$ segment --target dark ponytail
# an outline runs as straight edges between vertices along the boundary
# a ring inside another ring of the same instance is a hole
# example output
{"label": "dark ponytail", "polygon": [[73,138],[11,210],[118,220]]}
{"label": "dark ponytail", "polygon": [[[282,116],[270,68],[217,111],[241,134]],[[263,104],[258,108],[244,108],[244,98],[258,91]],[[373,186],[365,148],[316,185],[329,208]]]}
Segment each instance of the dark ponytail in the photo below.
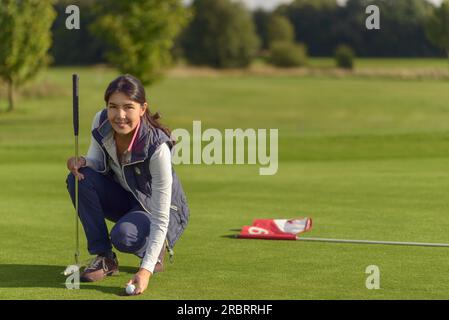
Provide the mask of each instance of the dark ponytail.
{"label": "dark ponytail", "polygon": [[[107,105],[110,97],[113,93],[120,92],[127,96],[133,101],[138,103],[143,106],[146,101],[145,90],[141,82],[136,78],[128,74],[118,77],[109,84],[105,92],[104,99]],[[154,115],[150,111],[148,106],[143,117],[144,121],[147,121],[152,127],[161,129],[172,141],[173,145],[176,142],[171,139],[171,131],[167,127],[160,123],[159,119],[161,118],[160,114],[157,111]]]}

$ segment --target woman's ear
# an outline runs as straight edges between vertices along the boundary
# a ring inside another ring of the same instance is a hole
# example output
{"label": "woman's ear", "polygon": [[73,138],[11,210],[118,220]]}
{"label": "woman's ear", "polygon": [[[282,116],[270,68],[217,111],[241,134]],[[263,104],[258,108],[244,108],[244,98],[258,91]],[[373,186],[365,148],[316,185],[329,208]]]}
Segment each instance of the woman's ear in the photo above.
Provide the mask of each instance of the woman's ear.
{"label": "woman's ear", "polygon": [[142,117],[145,113],[148,107],[148,103],[146,102],[142,105],[141,110],[140,116]]}

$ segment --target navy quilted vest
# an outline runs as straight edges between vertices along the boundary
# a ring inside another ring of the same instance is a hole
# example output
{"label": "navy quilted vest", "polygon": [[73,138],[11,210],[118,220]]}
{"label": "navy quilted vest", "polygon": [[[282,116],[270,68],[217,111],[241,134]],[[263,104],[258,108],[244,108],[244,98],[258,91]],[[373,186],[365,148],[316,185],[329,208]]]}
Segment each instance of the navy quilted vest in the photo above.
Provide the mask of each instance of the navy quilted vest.
{"label": "navy quilted vest", "polygon": [[[133,194],[147,212],[150,212],[151,184],[152,178],[149,169],[149,162],[154,152],[159,145],[166,143],[172,149],[173,145],[169,138],[161,129],[150,126],[146,121],[142,121],[140,127],[137,137],[132,148],[131,162],[123,164],[123,170],[125,179]],[[189,217],[189,210],[186,198],[181,183],[172,166],[172,174],[173,180],[169,223],[166,240],[171,259],[172,258],[174,245],[183,232],[187,225]],[[103,138],[107,136],[113,128],[107,118],[107,110],[103,109],[101,114],[99,127],[95,128],[91,133],[100,146],[103,151],[103,167],[100,173],[105,174],[110,173],[107,158],[109,156],[103,144]]]}

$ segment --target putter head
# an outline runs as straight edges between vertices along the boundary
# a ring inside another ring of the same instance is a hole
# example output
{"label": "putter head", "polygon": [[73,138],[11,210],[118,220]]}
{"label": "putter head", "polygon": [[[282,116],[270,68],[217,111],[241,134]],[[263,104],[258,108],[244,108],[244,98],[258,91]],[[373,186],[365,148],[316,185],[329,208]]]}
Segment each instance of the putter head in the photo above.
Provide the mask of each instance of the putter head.
{"label": "putter head", "polygon": [[74,273],[79,271],[80,267],[79,265],[71,265],[67,266],[65,270],[61,273],[65,276],[68,276]]}

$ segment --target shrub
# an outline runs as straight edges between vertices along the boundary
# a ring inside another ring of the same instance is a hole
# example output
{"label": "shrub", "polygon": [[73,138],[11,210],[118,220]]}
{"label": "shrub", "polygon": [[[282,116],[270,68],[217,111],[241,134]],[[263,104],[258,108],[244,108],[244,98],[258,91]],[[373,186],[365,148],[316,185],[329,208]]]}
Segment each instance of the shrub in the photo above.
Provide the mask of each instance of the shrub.
{"label": "shrub", "polygon": [[351,47],[345,45],[341,45],[336,48],[335,53],[335,58],[337,67],[347,69],[353,69],[354,65],[354,59],[355,55],[354,52]]}
{"label": "shrub", "polygon": [[296,44],[292,42],[274,42],[271,46],[270,51],[270,55],[268,60],[270,64],[280,67],[288,68],[289,67],[299,67],[307,65],[307,47],[303,44]]}

